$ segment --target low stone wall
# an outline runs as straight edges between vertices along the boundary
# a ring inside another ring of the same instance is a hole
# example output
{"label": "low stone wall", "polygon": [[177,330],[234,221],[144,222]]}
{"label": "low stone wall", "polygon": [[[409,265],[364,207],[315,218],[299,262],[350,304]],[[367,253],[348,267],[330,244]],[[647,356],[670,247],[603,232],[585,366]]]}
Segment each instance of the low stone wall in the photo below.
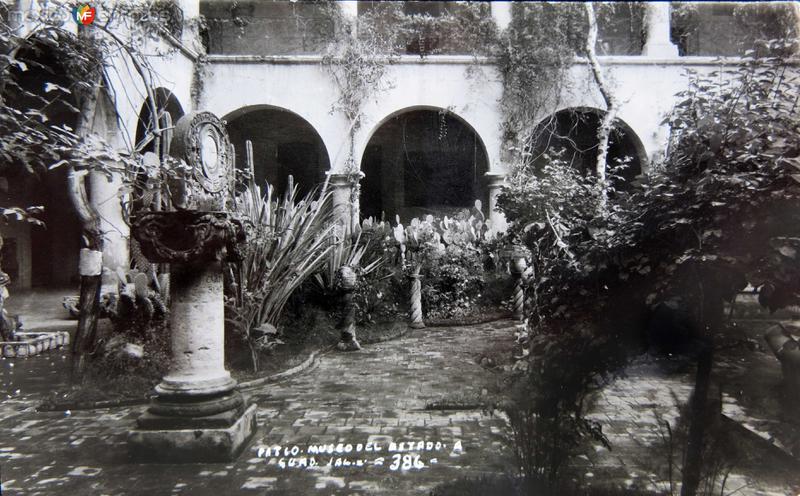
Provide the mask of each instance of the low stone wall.
{"label": "low stone wall", "polygon": [[22,357],[22,358],[36,355],[44,351],[57,348],[69,344],[69,333],[65,331],[57,331],[53,332],[18,332],[14,335],[18,340],[10,341],[0,342],[0,350],[2,350],[2,356],[6,358]]}

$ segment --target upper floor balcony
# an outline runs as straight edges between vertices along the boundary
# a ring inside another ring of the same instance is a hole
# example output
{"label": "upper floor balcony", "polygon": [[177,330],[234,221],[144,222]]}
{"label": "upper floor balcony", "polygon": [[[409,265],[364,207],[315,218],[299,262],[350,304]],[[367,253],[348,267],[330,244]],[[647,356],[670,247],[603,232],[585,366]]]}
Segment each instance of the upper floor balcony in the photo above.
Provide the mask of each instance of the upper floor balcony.
{"label": "upper floor balcony", "polygon": [[[278,56],[319,55],[339,36],[370,36],[379,40],[386,51],[398,55],[491,55],[490,38],[503,30],[524,24],[550,23],[555,15],[567,36],[569,47],[579,54],[587,32],[586,18],[581,5],[565,3],[540,3],[533,7],[526,2],[356,1],[331,2],[311,0],[299,1],[209,0],[200,2],[200,12],[205,18],[206,26],[202,33],[207,52],[212,55]],[[670,58],[692,56],[742,56],[760,40],[796,38],[798,27],[797,7],[789,3],[705,3],[701,2],[639,3],[597,3],[598,36],[597,55]]]}

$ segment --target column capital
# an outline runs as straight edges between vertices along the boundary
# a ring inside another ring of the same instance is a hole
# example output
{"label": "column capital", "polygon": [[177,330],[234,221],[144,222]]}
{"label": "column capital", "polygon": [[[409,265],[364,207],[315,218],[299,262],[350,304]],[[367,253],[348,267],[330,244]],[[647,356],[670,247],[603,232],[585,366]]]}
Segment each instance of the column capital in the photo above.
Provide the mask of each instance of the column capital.
{"label": "column capital", "polygon": [[365,175],[363,172],[359,171],[354,173],[327,173],[328,177],[329,184],[334,187],[341,188],[346,187],[350,187],[362,179]]}
{"label": "column capital", "polygon": [[501,187],[505,182],[507,174],[503,172],[487,172],[483,175],[486,177],[489,188],[494,188]]}

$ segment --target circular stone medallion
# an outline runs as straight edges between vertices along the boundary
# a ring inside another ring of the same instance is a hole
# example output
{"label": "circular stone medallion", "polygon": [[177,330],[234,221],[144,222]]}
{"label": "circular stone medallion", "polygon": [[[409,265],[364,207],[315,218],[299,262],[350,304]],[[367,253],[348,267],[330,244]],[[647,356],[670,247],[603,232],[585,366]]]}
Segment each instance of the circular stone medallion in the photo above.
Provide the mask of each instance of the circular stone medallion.
{"label": "circular stone medallion", "polygon": [[200,162],[199,167],[195,167],[195,177],[203,186],[208,192],[218,192],[224,187],[226,179],[226,166],[222,161],[224,157],[220,152],[221,136],[213,124],[206,124],[200,128],[198,143],[200,148],[199,152]]}
{"label": "circular stone medallion", "polygon": [[233,172],[232,168],[231,145],[223,122],[213,114],[209,112],[194,112],[182,117],[176,125],[171,152],[175,156],[185,160],[193,169],[193,175],[196,180],[205,191],[213,194],[220,193],[229,184]]}

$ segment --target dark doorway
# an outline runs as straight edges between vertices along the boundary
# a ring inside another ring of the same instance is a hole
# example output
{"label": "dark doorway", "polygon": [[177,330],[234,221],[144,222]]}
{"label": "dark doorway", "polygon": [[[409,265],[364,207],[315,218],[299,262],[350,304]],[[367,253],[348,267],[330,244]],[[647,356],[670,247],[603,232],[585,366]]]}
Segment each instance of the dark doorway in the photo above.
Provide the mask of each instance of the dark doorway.
{"label": "dark doorway", "polygon": [[[532,150],[532,156],[537,165],[542,166],[557,153],[562,159],[586,174],[594,174],[596,170],[598,146],[598,131],[603,115],[602,111],[589,108],[575,108],[559,111],[538,125],[536,132],[536,140]],[[610,166],[610,178],[613,188],[623,190],[629,187],[643,171],[644,152],[641,142],[629,127],[621,121],[617,120],[610,136],[607,161]]]}
{"label": "dark doorway", "polygon": [[484,177],[488,163],[483,144],[475,132],[458,117],[444,110],[413,110],[391,118],[376,131],[367,145],[362,161],[362,170],[365,175],[362,183],[361,212],[366,217],[393,219],[398,214],[403,221],[429,214],[453,214],[459,210],[472,207],[477,199],[488,205]]}
{"label": "dark doorway", "polygon": [[256,183],[262,187],[267,182],[275,187],[278,194],[283,194],[290,174],[302,195],[309,192],[325,180],[325,172],[330,169],[329,157],[321,138],[311,125],[299,116],[288,111],[270,108],[261,108],[238,113],[232,118],[228,118],[228,131],[235,150],[237,168],[244,168],[246,163],[246,141],[250,140],[253,146],[254,172]]}

